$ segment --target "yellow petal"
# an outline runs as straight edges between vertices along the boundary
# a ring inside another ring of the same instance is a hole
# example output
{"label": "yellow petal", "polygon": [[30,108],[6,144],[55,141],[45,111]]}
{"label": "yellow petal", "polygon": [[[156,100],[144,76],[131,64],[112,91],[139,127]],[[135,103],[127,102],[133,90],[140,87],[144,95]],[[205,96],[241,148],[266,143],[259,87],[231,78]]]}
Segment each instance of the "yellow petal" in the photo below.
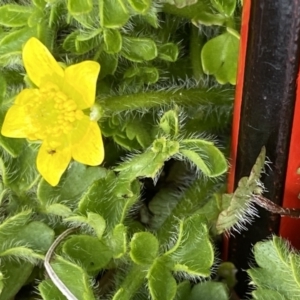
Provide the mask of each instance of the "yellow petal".
{"label": "yellow petal", "polygon": [[47,142],[44,142],[39,150],[37,158],[37,168],[40,173],[43,177],[50,185],[55,186],[58,184],[61,177],[70,162],[71,158],[71,152],[69,147],[64,147],[62,146],[54,150],[49,147]]}
{"label": "yellow petal", "polygon": [[84,118],[77,123],[79,123],[76,132],[74,131],[72,138],[72,155],[73,159],[81,163],[88,165],[95,166],[101,164],[104,158],[104,150],[102,138],[99,126],[98,126],[97,122],[89,120],[89,118]]}
{"label": "yellow petal", "polygon": [[25,89],[21,91],[17,96],[14,103],[20,105],[27,105],[33,102],[33,100],[37,98],[39,95],[39,90],[37,89]]}
{"label": "yellow petal", "polygon": [[[79,108],[80,109],[85,109],[91,107],[94,103],[95,99],[96,87],[97,78],[100,70],[100,64],[94,61],[85,61],[80,63],[70,66],[65,69],[65,78],[66,84],[64,88],[64,92],[71,98],[75,101]],[[75,89],[76,93],[73,92]]]}
{"label": "yellow petal", "polygon": [[18,105],[13,105],[13,106],[9,108],[8,112],[7,112],[2,126],[1,133],[3,136],[15,138],[26,138],[28,133],[28,116],[26,112],[25,111],[24,106]]}
{"label": "yellow petal", "polygon": [[45,76],[49,78],[53,77],[55,78],[59,77],[63,78],[64,74],[63,70],[54,58],[48,49],[36,38],[32,37],[26,43],[23,49],[22,54],[24,65],[28,75],[32,82],[39,87]]}

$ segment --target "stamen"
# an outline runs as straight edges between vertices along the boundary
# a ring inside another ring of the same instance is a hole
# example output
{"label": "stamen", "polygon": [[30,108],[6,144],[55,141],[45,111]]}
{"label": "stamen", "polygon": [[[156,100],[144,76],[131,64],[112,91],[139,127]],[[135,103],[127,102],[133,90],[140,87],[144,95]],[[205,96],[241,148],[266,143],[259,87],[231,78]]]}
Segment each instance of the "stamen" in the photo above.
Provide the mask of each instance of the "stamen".
{"label": "stamen", "polygon": [[[71,131],[73,127],[72,123],[76,120],[80,120],[84,115],[82,111],[78,109],[76,103],[65,95],[55,84],[49,83],[41,87],[39,91],[39,96],[34,99],[26,108],[33,128],[35,128],[35,132],[31,132],[28,137],[29,139],[36,140],[43,140],[50,136],[58,137],[63,134],[67,134]],[[53,149],[52,145],[50,148]]]}

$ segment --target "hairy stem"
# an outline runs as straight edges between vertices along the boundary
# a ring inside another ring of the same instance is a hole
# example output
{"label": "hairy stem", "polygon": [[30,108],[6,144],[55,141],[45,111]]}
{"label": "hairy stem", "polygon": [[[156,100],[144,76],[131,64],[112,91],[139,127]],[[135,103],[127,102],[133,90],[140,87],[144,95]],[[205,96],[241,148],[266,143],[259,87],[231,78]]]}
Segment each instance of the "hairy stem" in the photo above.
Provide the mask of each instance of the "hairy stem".
{"label": "hairy stem", "polygon": [[213,106],[225,106],[231,109],[233,102],[233,89],[222,90],[219,88],[202,88],[186,89],[182,88],[174,91],[142,92],[141,93],[113,96],[99,102],[103,110],[108,114],[141,109],[141,110],[164,106],[165,105],[176,104],[182,106],[196,106],[198,107],[202,105]]}

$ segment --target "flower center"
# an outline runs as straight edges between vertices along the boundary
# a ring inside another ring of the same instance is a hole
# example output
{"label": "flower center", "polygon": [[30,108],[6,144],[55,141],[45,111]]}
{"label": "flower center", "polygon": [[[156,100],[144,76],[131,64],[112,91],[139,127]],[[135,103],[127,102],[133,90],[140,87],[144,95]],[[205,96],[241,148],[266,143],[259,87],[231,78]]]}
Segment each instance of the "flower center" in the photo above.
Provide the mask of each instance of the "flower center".
{"label": "flower center", "polygon": [[32,126],[32,133],[27,137],[32,140],[43,140],[49,137],[57,138],[63,134],[68,134],[74,126],[74,122],[81,119],[84,115],[82,111],[78,109],[76,103],[65,95],[55,84],[48,83],[40,87],[37,97],[28,105],[28,114],[30,118]]}

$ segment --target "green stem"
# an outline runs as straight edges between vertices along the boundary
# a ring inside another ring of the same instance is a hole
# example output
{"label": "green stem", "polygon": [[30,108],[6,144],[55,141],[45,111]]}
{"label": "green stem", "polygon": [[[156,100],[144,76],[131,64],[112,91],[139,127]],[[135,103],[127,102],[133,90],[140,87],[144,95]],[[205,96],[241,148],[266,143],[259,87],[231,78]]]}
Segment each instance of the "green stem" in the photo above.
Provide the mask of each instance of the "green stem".
{"label": "green stem", "polygon": [[202,48],[205,42],[205,38],[203,34],[199,34],[199,30],[196,26],[192,25],[190,37],[190,57],[193,73],[194,78],[199,82],[203,75],[203,71],[201,59],[201,54]]}
{"label": "green stem", "polygon": [[204,88],[200,89],[179,89],[175,91],[147,92],[126,95],[114,96],[110,97],[98,102],[102,108],[105,114],[118,113],[125,111],[129,111],[141,109],[141,110],[164,106],[172,104],[176,104],[182,106],[194,106],[198,107],[202,105],[207,106],[211,105],[216,106],[224,106],[231,110],[234,93],[233,89],[209,88],[211,89]]}

